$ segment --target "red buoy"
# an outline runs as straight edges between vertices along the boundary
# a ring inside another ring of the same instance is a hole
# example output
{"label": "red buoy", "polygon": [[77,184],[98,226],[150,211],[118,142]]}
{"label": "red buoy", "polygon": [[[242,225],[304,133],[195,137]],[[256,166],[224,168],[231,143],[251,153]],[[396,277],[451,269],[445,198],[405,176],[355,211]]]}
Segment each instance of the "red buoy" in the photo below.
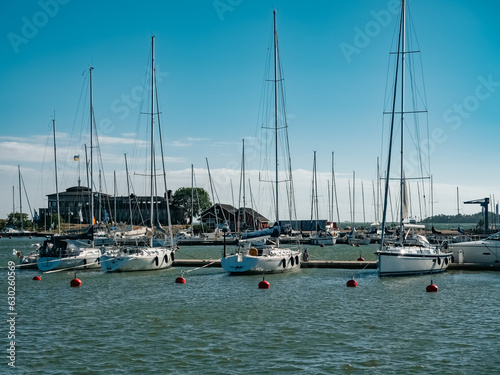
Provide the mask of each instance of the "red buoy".
{"label": "red buoy", "polygon": [[32,280],[37,281],[41,281],[41,277],[39,276],[34,276]]}
{"label": "red buoy", "polygon": [[259,282],[258,287],[260,289],[269,289],[270,287],[270,283],[263,278],[263,280]]}
{"label": "red buoy", "polygon": [[320,244],[320,247],[325,247],[325,245],[324,244]]}
{"label": "red buoy", "polygon": [[364,261],[364,258],[360,256],[357,260],[358,261]]}
{"label": "red buoy", "polygon": [[437,292],[438,290],[438,286],[432,283],[432,282],[431,280],[431,284],[426,287],[426,292]]}
{"label": "red buoy", "polygon": [[185,278],[184,278],[181,276],[180,276],[175,279],[175,283],[181,284],[185,284],[186,282]]}
{"label": "red buoy", "polygon": [[348,287],[357,287],[358,285],[358,283],[353,279],[350,280],[349,279],[346,285]]}
{"label": "red buoy", "polygon": [[81,280],[75,277],[75,278],[70,281],[70,286],[73,287],[80,287],[82,283]]}

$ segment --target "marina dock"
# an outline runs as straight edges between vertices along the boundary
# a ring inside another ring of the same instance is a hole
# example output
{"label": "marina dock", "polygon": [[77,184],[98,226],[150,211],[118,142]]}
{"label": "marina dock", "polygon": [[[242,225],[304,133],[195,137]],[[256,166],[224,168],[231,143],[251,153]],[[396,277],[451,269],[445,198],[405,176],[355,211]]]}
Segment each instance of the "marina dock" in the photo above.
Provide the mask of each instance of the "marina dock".
{"label": "marina dock", "polygon": [[[301,268],[318,268],[341,269],[377,269],[377,261],[347,261],[315,260],[309,260],[309,261],[301,263]],[[181,260],[174,260],[173,267],[211,267],[220,268],[221,264],[220,259],[205,259],[201,260],[195,259],[179,259]],[[456,263],[452,263],[448,266],[448,270],[459,270],[482,271],[487,270],[496,271],[500,271],[500,263],[496,266],[492,266],[464,263],[460,264]]]}

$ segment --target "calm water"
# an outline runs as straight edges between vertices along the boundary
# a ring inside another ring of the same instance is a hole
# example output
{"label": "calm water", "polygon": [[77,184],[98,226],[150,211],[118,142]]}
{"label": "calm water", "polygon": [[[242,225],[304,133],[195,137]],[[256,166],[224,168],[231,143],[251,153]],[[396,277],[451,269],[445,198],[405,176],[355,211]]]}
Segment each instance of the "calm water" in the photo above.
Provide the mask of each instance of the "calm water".
{"label": "calm water", "polygon": [[[432,277],[439,288],[439,293],[426,293],[425,288],[430,282],[430,277],[393,278],[379,279],[374,269],[357,273],[358,288],[347,288],[346,284],[355,270],[304,269],[292,274],[270,275],[265,278],[272,284],[270,290],[258,290],[259,276],[228,276],[219,268],[207,268],[183,274],[188,282],[183,285],[173,283],[182,270],[174,268],[157,272],[105,274],[97,270],[78,273],[83,285],[79,288],[70,288],[73,273],[64,272],[42,275],[42,282],[31,281],[38,271],[16,270],[16,373],[65,374],[133,374],[158,373],[181,374],[483,374],[500,372],[500,274],[493,272],[449,272]],[[312,259],[336,259],[355,260],[361,251],[366,260],[374,260],[375,245],[357,248],[337,244],[334,248],[308,247]],[[14,259],[11,248],[28,249],[30,239],[0,239],[0,266]],[[3,327],[1,333],[4,353],[8,352],[7,269],[1,269]],[[178,258],[216,258],[221,255],[218,247],[184,247],[178,254]],[[10,373],[6,354],[2,360],[0,373]]]}

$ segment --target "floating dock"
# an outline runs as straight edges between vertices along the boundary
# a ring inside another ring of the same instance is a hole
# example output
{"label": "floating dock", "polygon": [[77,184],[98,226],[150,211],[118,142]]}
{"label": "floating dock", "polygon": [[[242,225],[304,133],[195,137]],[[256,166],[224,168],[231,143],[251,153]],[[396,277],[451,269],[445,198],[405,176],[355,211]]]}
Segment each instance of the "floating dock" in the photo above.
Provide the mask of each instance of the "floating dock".
{"label": "floating dock", "polygon": [[[301,263],[301,268],[319,268],[342,269],[377,269],[377,261],[343,261],[321,260],[309,260],[309,261]],[[205,259],[201,260],[195,259],[180,259],[173,262],[173,267],[211,267],[220,268],[221,264],[220,259]],[[500,263],[497,265],[483,265],[467,263],[457,264],[459,263],[450,263],[447,270],[459,270],[482,271],[487,270],[496,271],[500,271]]]}

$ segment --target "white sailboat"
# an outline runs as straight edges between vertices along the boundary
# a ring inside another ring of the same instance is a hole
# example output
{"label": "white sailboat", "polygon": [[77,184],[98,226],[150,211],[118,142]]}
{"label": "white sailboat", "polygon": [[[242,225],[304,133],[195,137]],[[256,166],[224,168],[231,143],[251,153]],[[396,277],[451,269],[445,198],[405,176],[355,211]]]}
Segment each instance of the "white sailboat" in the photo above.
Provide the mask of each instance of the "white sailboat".
{"label": "white sailboat", "polygon": [[[53,121],[54,153],[55,176],[58,224],[58,234],[45,241],[38,249],[39,255],[37,262],[38,269],[44,272],[62,269],[69,269],[73,268],[84,269],[100,268],[99,262],[101,253],[99,249],[94,247],[92,232],[89,237],[86,233],[83,237],[73,236],[65,236],[60,234],[60,215],[57,170],[57,166],[55,128],[55,115]],[[92,73],[93,67],[90,68],[90,125],[91,151],[92,149],[93,110],[92,99]],[[91,211],[91,215],[93,215],[93,205],[92,182],[90,189]],[[91,166],[92,164],[92,155],[91,157]]]}
{"label": "white sailboat", "polygon": [[221,260],[221,264],[224,270],[233,274],[247,274],[280,273],[299,269],[302,258],[302,251],[299,249],[284,248],[280,247],[279,238],[280,231],[279,222],[279,198],[278,143],[278,131],[279,127],[278,122],[278,85],[281,81],[278,77],[278,45],[276,23],[276,11],[273,11],[274,39],[274,120],[275,146],[275,195],[275,210],[276,222],[272,229],[267,229],[267,235],[271,232],[271,238],[275,241],[270,244],[267,243],[257,247],[249,244],[249,246],[239,247],[235,253],[228,255],[226,253],[226,246],[224,245],[223,256]]}
{"label": "white sailboat", "polygon": [[[406,34],[406,0],[402,0],[396,68],[391,116],[391,125],[389,141],[389,151],[385,186],[383,216],[382,221],[382,237],[380,247],[376,253],[378,257],[378,270],[379,276],[394,276],[438,273],[446,270],[451,258],[451,253],[442,253],[438,247],[432,247],[424,236],[415,234],[415,226],[410,227],[402,222],[407,216],[407,198],[406,179],[403,166],[404,154],[404,142],[405,114],[419,112],[406,110],[405,103],[405,55],[410,52],[405,50]],[[389,182],[393,137],[397,115],[400,115],[401,158],[400,163],[400,174],[399,178],[400,194],[399,236],[393,243],[385,243],[384,238],[387,213]],[[400,97],[400,109],[396,110],[398,89]]]}
{"label": "white sailboat", "polygon": [[[138,271],[144,271],[164,269],[172,266],[174,260],[175,246],[153,246],[154,237],[150,236],[148,246],[136,245],[114,245],[107,248],[101,258],[101,266],[104,271],[109,272]],[[154,54],[154,36],[152,36],[152,40],[151,99],[151,156],[150,165],[151,169],[150,184],[150,219],[151,231],[154,231],[155,208],[154,201],[154,195],[156,183],[155,164],[155,144],[154,140],[155,128],[155,98],[156,88]],[[167,201],[167,212],[169,218],[170,216]],[[174,241],[169,241],[171,245]]]}

